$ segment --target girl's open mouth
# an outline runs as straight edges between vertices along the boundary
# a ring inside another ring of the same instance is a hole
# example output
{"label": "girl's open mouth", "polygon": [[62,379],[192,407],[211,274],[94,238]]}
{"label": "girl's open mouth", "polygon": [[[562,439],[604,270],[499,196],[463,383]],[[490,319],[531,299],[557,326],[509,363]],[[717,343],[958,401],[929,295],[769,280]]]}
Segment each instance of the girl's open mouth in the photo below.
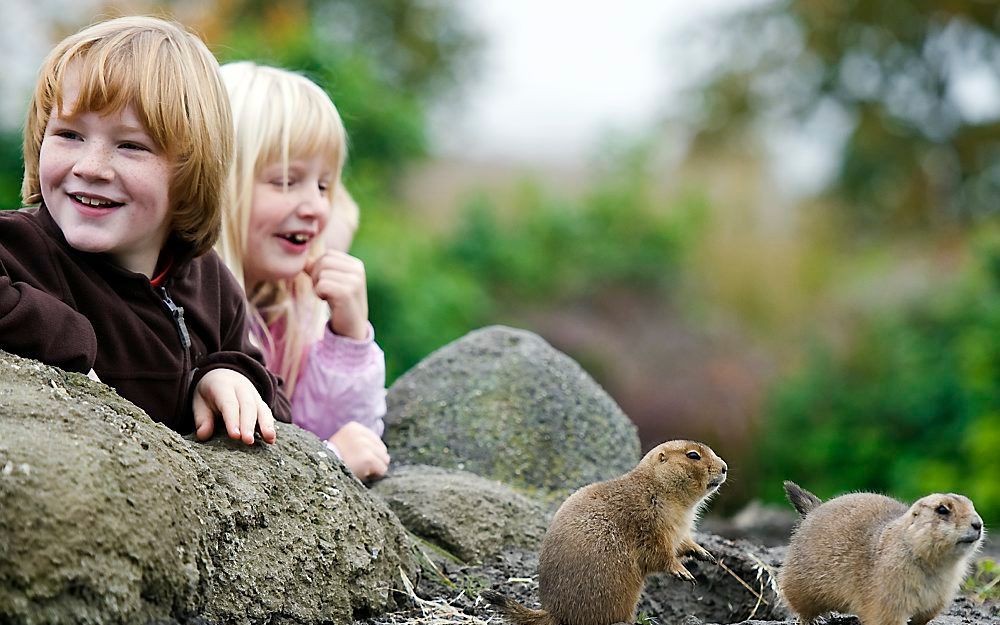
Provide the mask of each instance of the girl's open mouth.
{"label": "girl's open mouth", "polygon": [[290,232],[286,233],[280,233],[275,235],[279,240],[283,248],[290,252],[298,254],[306,251],[310,243],[314,237],[313,233],[303,232]]}

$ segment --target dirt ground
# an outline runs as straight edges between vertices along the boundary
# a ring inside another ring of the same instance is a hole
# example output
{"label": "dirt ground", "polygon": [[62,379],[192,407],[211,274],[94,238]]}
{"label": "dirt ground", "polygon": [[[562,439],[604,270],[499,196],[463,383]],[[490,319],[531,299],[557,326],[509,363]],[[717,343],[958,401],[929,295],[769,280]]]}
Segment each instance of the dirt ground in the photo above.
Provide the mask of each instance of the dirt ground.
{"label": "dirt ground", "polygon": [[[414,581],[410,600],[414,608],[359,622],[355,625],[447,625],[451,624],[492,625],[504,622],[496,612],[479,598],[479,592],[487,588],[495,589],[530,607],[538,608],[537,553],[523,550],[509,550],[476,566],[444,563],[424,549],[426,558],[420,579]],[[747,570],[733,569],[754,592],[733,581],[733,573],[724,571],[715,565],[689,562],[685,563],[698,580],[694,586],[665,577],[651,576],[637,610],[638,621],[666,625],[697,625],[743,623],[747,625],[794,625],[794,621],[769,592],[763,592],[771,582],[767,574],[758,578]],[[1000,625],[1000,601],[980,605],[968,597],[958,597],[947,612],[933,621],[931,625]],[[759,547],[745,541],[729,541],[715,536],[703,538],[703,545],[715,554],[726,543],[735,549],[756,549],[767,571],[783,557],[784,549]],[[862,625],[854,616],[831,615],[824,625]],[[437,560],[432,569],[430,560]]]}

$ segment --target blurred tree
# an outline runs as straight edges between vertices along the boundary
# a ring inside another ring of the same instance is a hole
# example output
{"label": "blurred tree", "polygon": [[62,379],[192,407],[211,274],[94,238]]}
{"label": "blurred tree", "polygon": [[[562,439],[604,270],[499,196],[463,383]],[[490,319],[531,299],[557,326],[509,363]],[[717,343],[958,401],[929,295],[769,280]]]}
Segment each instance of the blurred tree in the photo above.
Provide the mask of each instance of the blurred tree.
{"label": "blurred tree", "polygon": [[792,478],[825,497],[850,490],[869,489],[911,499],[933,492],[958,491],[971,497],[988,523],[1000,521],[1000,457],[996,451],[1000,441],[1000,324],[1000,233],[987,231],[978,235],[976,261],[967,271],[961,285],[944,291],[936,298],[915,301],[903,310],[863,317],[851,342],[840,350],[825,344],[815,348],[802,372],[779,383],[774,390],[758,447],[759,481],[764,495],[779,500],[782,480]]}
{"label": "blurred tree", "polygon": [[707,202],[698,193],[663,204],[651,191],[656,179],[644,149],[626,149],[595,175],[580,199],[558,198],[533,181],[525,181],[513,204],[501,212],[488,196],[473,197],[459,209],[454,229],[431,236],[409,214],[368,221],[354,249],[366,262],[371,319],[387,352],[387,367],[390,380],[410,368],[435,348],[478,327],[495,322],[522,326],[525,313],[568,303],[585,304],[602,300],[611,289],[633,289],[664,301],[673,293],[682,259],[701,234]]}
{"label": "blurred tree", "polygon": [[845,207],[846,221],[857,228],[923,228],[943,224],[962,224],[997,213],[1000,176],[1000,13],[995,2],[980,0],[952,0],[930,3],[905,0],[843,1],[784,0],[755,7],[713,26],[708,54],[715,57],[714,67],[696,88],[695,109],[691,116],[702,146],[730,141],[752,127],[787,122],[804,124],[822,112],[836,111],[851,122],[829,195]]}
{"label": "blurred tree", "polygon": [[22,137],[20,133],[12,132],[2,132],[0,136],[0,209],[12,209],[20,206],[20,193],[23,170],[23,162],[21,156]]}
{"label": "blurred tree", "polygon": [[218,8],[203,18],[204,35],[222,62],[248,59],[301,71],[328,90],[344,119],[350,140],[349,179],[356,179],[363,189],[385,191],[402,171],[403,166],[425,155],[428,149],[427,128],[430,107],[453,96],[477,60],[480,40],[470,29],[457,3],[444,0],[292,0],[276,3],[265,0],[218,0]]}

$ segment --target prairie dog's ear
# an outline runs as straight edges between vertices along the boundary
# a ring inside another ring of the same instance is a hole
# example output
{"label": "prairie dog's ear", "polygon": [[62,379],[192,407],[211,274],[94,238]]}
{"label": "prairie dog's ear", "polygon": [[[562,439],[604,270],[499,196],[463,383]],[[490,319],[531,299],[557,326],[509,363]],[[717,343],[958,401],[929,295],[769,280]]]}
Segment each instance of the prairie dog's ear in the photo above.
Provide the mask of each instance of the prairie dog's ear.
{"label": "prairie dog's ear", "polygon": [[667,453],[664,451],[660,451],[658,454],[658,458],[659,462],[666,462],[666,461],[668,457]]}

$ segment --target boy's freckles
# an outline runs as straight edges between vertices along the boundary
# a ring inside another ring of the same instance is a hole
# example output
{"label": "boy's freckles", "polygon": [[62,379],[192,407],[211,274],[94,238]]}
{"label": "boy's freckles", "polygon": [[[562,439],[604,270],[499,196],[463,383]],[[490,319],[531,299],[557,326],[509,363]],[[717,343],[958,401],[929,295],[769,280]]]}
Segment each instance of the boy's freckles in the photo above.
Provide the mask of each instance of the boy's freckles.
{"label": "boy's freckles", "polygon": [[[44,203],[71,246],[82,251],[107,254],[123,268],[150,276],[170,230],[169,184],[171,177],[171,159],[155,144],[131,105],[121,110],[103,116],[91,111],[53,110],[45,131],[39,157],[39,180]],[[78,100],[79,87],[76,73],[70,69],[64,82],[63,101],[72,104]]]}

